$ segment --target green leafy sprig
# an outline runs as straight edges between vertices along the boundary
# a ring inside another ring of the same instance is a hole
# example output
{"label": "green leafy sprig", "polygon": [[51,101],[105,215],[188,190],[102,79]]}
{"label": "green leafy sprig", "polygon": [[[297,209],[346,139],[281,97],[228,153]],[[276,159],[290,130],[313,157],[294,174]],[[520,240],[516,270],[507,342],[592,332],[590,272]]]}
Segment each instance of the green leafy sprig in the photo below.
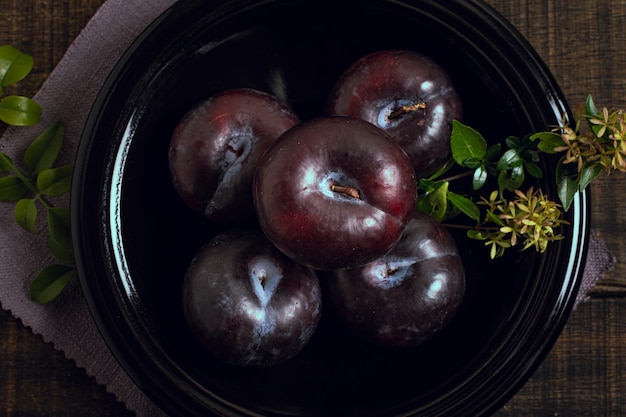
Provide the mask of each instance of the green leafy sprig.
{"label": "green leafy sprig", "polygon": [[562,154],[556,173],[559,197],[567,211],[576,193],[583,190],[599,175],[603,172],[609,174],[613,171],[626,172],[626,124],[624,120],[624,109],[610,110],[605,107],[599,110],[595,105],[592,97],[588,95],[583,111],[574,127],[564,123],[564,127],[558,127],[549,132],[542,132],[534,134],[531,138],[538,142],[538,149],[548,154]]}
{"label": "green leafy sprig", "polygon": [[[41,270],[33,280],[30,287],[30,296],[34,301],[44,304],[56,298],[75,275],[73,250],[71,241],[69,208],[55,206],[52,200],[69,192],[71,185],[72,166],[68,165],[59,167],[55,165],[64,140],[64,127],[61,122],[57,122],[44,130],[27,148],[20,165],[15,164],[8,155],[0,152],[0,202],[14,202],[14,217],[17,224],[27,232],[36,234],[47,233],[47,247],[57,261]],[[38,124],[41,114],[41,107],[31,98],[20,96],[8,96],[0,101],[0,120],[8,125],[19,126],[26,126]],[[16,83],[29,74],[33,66],[33,57],[22,53],[11,46],[0,46],[0,86],[5,87]]]}
{"label": "green leafy sprig", "polygon": [[[476,228],[468,230],[467,234],[470,238],[484,241],[486,245],[491,247],[490,255],[492,259],[503,255],[506,249],[516,246],[521,241],[522,250],[532,248],[541,253],[547,249],[549,243],[563,239],[562,235],[556,233],[556,229],[567,222],[561,219],[562,211],[560,205],[548,199],[541,190],[535,190],[531,186],[525,193],[519,190],[515,190],[513,200],[505,200],[498,191],[493,191],[488,198],[480,197],[478,204],[487,206],[485,220]],[[490,222],[495,225],[493,228],[483,226]]]}
{"label": "green leafy sprig", "polygon": [[[14,213],[15,221],[25,231],[38,234],[45,231],[47,235],[47,247],[58,262],[47,267],[37,274],[31,284],[30,291],[31,298],[40,303],[46,303],[57,297],[74,275],[74,261],[70,230],[70,218],[69,209],[55,206],[51,201],[52,198],[61,196],[69,192],[71,185],[72,166],[54,166],[63,141],[63,124],[58,122],[43,131],[29,146],[24,155],[23,162],[24,168],[19,168],[5,153],[0,153],[0,197],[1,202],[15,202]],[[38,225],[41,211],[45,211],[46,225]]]}
{"label": "green leafy sprig", "polygon": [[[559,226],[567,224],[561,215],[570,208],[577,192],[582,191],[603,171],[609,173],[613,170],[626,172],[626,127],[623,110],[610,111],[606,108],[598,110],[589,95],[583,111],[573,129],[564,118],[562,125],[548,131],[530,134],[521,138],[513,136],[506,137],[504,142],[489,146],[483,136],[476,130],[457,121],[453,122],[451,141],[452,158],[444,167],[429,178],[420,180],[419,187],[421,193],[418,203],[418,210],[429,214],[441,221],[446,221],[462,213],[474,221],[474,225],[448,225],[466,228],[468,238],[484,241],[490,248],[491,259],[502,256],[506,249],[517,246],[524,250],[531,248],[543,253],[550,243],[564,238],[558,232]],[[539,163],[542,154],[561,154],[555,173],[559,202],[552,201],[542,190],[531,188],[520,190],[528,177],[540,178],[544,175]],[[451,190],[450,182],[465,177],[471,177],[472,195],[462,195]],[[462,167],[464,172],[445,178],[440,178],[452,168]],[[488,184],[494,184],[494,190],[489,191],[487,198],[481,190]],[[588,128],[582,131],[581,119]]]}
{"label": "green leafy sprig", "polygon": [[[17,95],[10,95],[3,97],[0,101],[0,121],[12,126],[30,126],[35,125],[39,122],[42,111],[41,107],[37,102],[30,98]],[[34,61],[32,56],[23,53],[11,45],[2,45],[0,48],[0,95],[4,94],[4,89],[17,83],[26,77],[32,70]]]}

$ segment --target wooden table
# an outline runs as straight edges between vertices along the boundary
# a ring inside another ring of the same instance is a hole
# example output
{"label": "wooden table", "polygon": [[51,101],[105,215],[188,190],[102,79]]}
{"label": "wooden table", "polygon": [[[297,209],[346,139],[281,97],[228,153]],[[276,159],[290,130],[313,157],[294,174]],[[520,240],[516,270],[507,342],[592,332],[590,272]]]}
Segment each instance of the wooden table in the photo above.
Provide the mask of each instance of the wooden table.
{"label": "wooden table", "polygon": [[[615,174],[596,181],[592,186],[592,226],[617,258],[617,264],[598,285],[591,298],[575,311],[547,359],[518,394],[497,413],[498,417],[562,416],[593,417],[626,415],[626,248],[621,234],[626,230],[626,175]],[[525,35],[550,67],[570,104],[574,106],[583,102],[589,92],[600,106],[626,107],[626,0],[487,0]],[[0,414],[4,416],[131,416],[128,411],[100,386],[96,384],[60,352],[34,335],[7,312],[2,310],[0,316]],[[21,85],[23,95],[34,94],[61,58],[65,50],[104,0],[3,0],[0,15],[0,44],[9,43],[36,56],[35,72]]]}

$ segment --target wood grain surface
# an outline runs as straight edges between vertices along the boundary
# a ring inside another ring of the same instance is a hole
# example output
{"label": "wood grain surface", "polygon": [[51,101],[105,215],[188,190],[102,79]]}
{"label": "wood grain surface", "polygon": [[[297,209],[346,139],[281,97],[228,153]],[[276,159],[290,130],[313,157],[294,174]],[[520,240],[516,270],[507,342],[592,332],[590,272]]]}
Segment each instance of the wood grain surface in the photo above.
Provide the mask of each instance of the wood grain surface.
{"label": "wood grain surface", "polygon": [[[617,263],[592,292],[592,298],[578,307],[549,355],[530,380],[496,415],[500,417],[540,417],[544,416],[609,417],[626,415],[626,250],[623,239],[626,226],[626,174],[615,174],[597,180],[592,186],[592,227],[616,257]],[[583,103],[587,94],[591,93],[599,106],[626,107],[626,0],[486,0],[525,36],[548,65],[572,107]],[[6,311],[0,309],[0,416],[133,416],[102,387],[97,385],[60,352],[32,333]],[[35,69],[25,82],[21,83],[19,93],[33,95],[61,58],[66,49],[104,0],[3,0],[0,15],[0,44],[12,44],[36,57]]]}

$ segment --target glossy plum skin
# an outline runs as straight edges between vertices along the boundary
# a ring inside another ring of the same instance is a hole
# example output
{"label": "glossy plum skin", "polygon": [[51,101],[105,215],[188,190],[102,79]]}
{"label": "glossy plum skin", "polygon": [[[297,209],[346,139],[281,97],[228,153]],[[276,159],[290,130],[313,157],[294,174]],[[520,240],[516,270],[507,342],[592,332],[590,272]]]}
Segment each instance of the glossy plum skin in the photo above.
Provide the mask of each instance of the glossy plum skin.
{"label": "glossy plum skin", "polygon": [[[416,52],[403,50],[383,50],[366,55],[352,64],[339,78],[327,98],[326,113],[360,118],[376,125],[385,130],[406,152],[414,163],[415,174],[419,178],[425,178],[446,162],[450,154],[450,139],[452,120],[462,118],[462,104],[447,73],[439,65],[429,58]],[[412,110],[404,112],[399,110],[404,106],[416,106]]]}
{"label": "glossy plum skin", "polygon": [[288,106],[272,95],[252,89],[234,89],[223,91],[198,104],[184,116],[175,129],[170,141],[168,158],[171,177],[175,188],[187,205],[202,213],[212,221],[233,224],[252,223],[255,218],[251,195],[253,174],[259,159],[270,145],[285,131],[299,122],[298,118]]}
{"label": "glossy plum skin", "polygon": [[300,352],[314,334],[320,318],[322,305],[320,283],[315,272],[292,261],[279,252],[260,232],[232,229],[217,236],[199,250],[186,272],[182,294],[185,317],[192,331],[207,351],[220,361],[232,365],[256,367],[270,367],[286,361]]}
{"label": "glossy plum skin", "polygon": [[413,347],[425,342],[449,323],[459,309],[465,293],[465,271],[454,240],[444,226],[425,214],[416,212],[399,243],[388,255],[359,268],[334,271],[326,276],[324,283],[328,286],[329,302],[340,320],[355,334],[378,345],[395,348]]}
{"label": "glossy plum skin", "polygon": [[254,201],[261,228],[272,242],[289,257],[302,264],[318,270],[329,270],[360,265],[371,261],[389,252],[399,239],[412,214],[416,199],[415,175],[410,161],[404,152],[380,129],[362,120],[344,117],[321,117],[300,124],[283,134],[261,160],[254,179]]}

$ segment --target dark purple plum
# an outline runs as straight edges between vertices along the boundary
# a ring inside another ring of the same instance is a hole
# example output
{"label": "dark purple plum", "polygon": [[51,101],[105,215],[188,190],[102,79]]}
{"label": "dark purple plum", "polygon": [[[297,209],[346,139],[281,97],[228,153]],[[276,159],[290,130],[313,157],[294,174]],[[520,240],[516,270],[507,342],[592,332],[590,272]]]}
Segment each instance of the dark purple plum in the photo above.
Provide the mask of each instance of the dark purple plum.
{"label": "dark purple plum", "polygon": [[385,130],[406,152],[414,164],[415,173],[418,178],[427,177],[447,161],[450,155],[450,137],[453,120],[462,118],[462,105],[449,77],[442,67],[429,58],[416,52],[404,50],[385,50],[369,54],[356,61],[340,76],[328,97],[326,107],[326,114],[343,115],[363,119]]}
{"label": "dark purple plum", "polygon": [[220,361],[233,365],[256,367],[270,367],[286,361],[301,351],[315,333],[321,314],[321,293],[319,279],[314,271],[296,263],[279,252],[260,232],[232,229],[217,236],[199,250],[186,272],[182,294],[185,317],[192,331],[207,351]]}
{"label": "dark purple plum", "polygon": [[252,89],[233,89],[221,92],[198,104],[183,117],[173,132],[169,149],[169,164],[171,177],[175,188],[185,203],[215,222],[230,224],[250,223],[255,217],[252,201],[252,177],[259,159],[270,145],[285,131],[299,122],[298,118],[288,106],[272,95]]}
{"label": "dark purple plum", "polygon": [[421,213],[415,213],[397,246],[387,255],[366,265],[357,268],[340,270],[329,273],[324,282],[329,288],[329,303],[336,312],[338,319],[357,335],[378,345],[399,348],[416,346],[428,340],[447,325],[455,315],[465,295],[465,271],[454,240],[445,227],[431,217]]}
{"label": "dark purple plum", "polygon": [[334,117],[322,117],[304,122],[284,133],[267,152],[259,164],[254,181],[254,200],[260,226],[270,240],[285,254],[298,262],[318,270],[329,270],[360,265],[371,261],[387,253],[398,241],[404,228],[410,219],[416,203],[416,188],[415,177],[411,163],[404,151],[382,130],[363,120],[338,116]]}

